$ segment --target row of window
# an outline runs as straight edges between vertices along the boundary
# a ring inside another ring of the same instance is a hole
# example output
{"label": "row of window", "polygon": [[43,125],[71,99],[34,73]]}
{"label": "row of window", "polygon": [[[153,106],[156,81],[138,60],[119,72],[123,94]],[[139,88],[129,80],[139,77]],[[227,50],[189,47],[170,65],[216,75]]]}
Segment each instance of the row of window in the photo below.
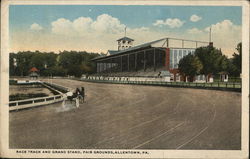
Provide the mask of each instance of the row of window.
{"label": "row of window", "polygon": [[131,46],[120,46],[119,45],[118,50],[123,50],[129,48],[131,48]]}
{"label": "row of window", "polygon": [[122,40],[124,41],[118,41],[118,45],[119,44],[123,43],[121,44],[129,43],[127,44],[132,44],[132,41],[128,41]]}
{"label": "row of window", "polygon": [[194,54],[195,49],[170,49],[170,69],[178,68],[179,61],[185,56],[189,54]]}

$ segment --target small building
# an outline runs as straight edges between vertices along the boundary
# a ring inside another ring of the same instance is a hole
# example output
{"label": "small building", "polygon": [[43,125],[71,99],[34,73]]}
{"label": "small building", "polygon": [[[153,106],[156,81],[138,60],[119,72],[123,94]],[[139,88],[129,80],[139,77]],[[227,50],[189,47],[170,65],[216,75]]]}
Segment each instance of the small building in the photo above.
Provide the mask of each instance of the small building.
{"label": "small building", "polygon": [[39,73],[39,71],[36,67],[32,67],[29,71],[29,75],[30,79],[34,79],[32,80],[37,79],[38,79],[39,75],[38,71]]}
{"label": "small building", "polygon": [[220,81],[223,82],[228,82],[228,77],[229,79],[228,74],[227,72],[221,72],[219,73],[220,77]]}
{"label": "small building", "polygon": [[134,40],[125,36],[126,37],[121,38],[117,40],[118,44],[118,51],[127,49],[132,47],[133,46],[133,42]]}
{"label": "small building", "polygon": [[171,75],[169,71],[160,71],[158,75],[160,77],[164,79],[164,81],[170,82],[171,78]]}

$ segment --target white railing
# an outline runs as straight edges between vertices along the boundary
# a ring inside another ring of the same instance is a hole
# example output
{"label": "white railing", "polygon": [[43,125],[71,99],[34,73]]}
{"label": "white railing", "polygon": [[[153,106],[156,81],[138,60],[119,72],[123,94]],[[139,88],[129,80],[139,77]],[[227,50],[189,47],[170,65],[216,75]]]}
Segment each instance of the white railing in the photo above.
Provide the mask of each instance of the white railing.
{"label": "white railing", "polygon": [[113,83],[128,84],[133,84],[158,85],[176,87],[186,87],[208,89],[228,90],[237,91],[241,91],[241,83],[227,82],[203,82],[199,81],[193,82],[171,81],[170,78],[171,77],[116,77],[118,76],[114,77],[100,76],[89,76],[86,78],[81,78],[80,80],[84,81],[97,82]]}
{"label": "white railing", "polygon": [[9,109],[10,111],[22,109],[33,107],[44,105],[51,104],[57,102],[63,101],[63,96],[62,94],[60,95],[51,96],[45,97],[41,97],[29,99],[23,100],[13,101],[9,102]]}
{"label": "white railing", "polygon": [[64,94],[56,89],[52,87],[50,86],[52,86],[68,91],[69,89],[70,88],[66,88],[60,85],[45,83],[47,82],[36,81],[39,83],[40,83],[46,87],[55,91],[60,94],[58,95],[43,97],[33,98],[24,100],[10,101],[9,104],[9,111],[18,110],[33,107],[44,105],[52,104],[54,103],[63,101],[63,98]]}
{"label": "white railing", "polygon": [[153,81],[152,82],[156,81],[157,83],[157,81],[162,82],[170,82],[170,77],[125,77],[127,76],[121,77],[112,77],[96,76],[89,76],[86,78],[81,78],[81,80],[98,80],[113,81],[124,81],[122,82],[131,81],[135,81],[133,82],[141,81],[145,82],[149,81],[149,82]]}

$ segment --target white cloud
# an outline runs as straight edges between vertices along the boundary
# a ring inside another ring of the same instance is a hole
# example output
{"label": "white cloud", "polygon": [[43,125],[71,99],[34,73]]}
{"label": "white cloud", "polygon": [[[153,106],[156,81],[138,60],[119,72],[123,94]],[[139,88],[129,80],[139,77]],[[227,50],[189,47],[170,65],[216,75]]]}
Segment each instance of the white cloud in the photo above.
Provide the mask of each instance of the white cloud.
{"label": "white cloud", "polygon": [[181,21],[180,19],[176,18],[173,19],[169,18],[164,21],[165,20],[158,20],[154,23],[152,24],[155,26],[165,26],[163,25],[168,26],[171,28],[178,28],[182,26],[185,22],[186,21]]}
{"label": "white cloud", "polygon": [[52,32],[57,34],[73,36],[77,36],[82,35],[86,36],[86,34],[94,33],[97,34],[102,34],[107,33],[114,34],[119,33],[124,31],[125,25],[120,23],[119,19],[118,19],[107,14],[103,14],[98,16],[96,20],[94,20],[89,17],[80,17],[72,21],[71,21],[67,19],[61,18],[51,23],[52,25]]}
{"label": "white cloud", "polygon": [[152,24],[155,26],[160,26],[165,25],[165,22],[162,20],[158,20],[154,23]]}
{"label": "white cloud", "polygon": [[212,27],[212,32],[216,32],[217,33],[222,32],[223,34],[223,30],[225,33],[225,31],[232,32],[235,30],[239,29],[241,27],[236,25],[235,25],[229,20],[224,20],[215,24],[212,24],[212,25],[205,28],[205,32],[206,30],[207,32],[211,29],[209,28]]}
{"label": "white cloud", "polygon": [[73,25],[73,29],[78,32],[80,33],[83,32],[87,32],[91,29],[91,25],[93,22],[93,20],[91,18],[87,17],[80,17],[76,19],[75,19],[72,24]]}
{"label": "white cloud", "polygon": [[[97,15],[97,19],[93,19],[89,17],[80,17],[73,20],[69,20],[64,18],[56,19],[58,20],[51,22],[53,37],[60,39],[56,42],[65,40],[65,44],[63,47],[69,47],[65,45],[73,42],[73,44],[69,46],[73,48],[70,49],[83,48],[92,51],[96,51],[96,49],[106,52],[102,50],[117,49],[117,44],[116,40],[124,35],[124,30],[126,25],[122,23],[119,19],[111,16],[107,14],[103,14],[98,16]],[[133,28],[127,27],[127,36],[132,38],[136,40],[134,44],[135,45],[150,41],[159,38],[159,35],[162,36],[162,33],[156,33],[148,28],[143,26],[141,27]],[[57,36],[62,35],[64,36]],[[54,44],[57,45],[59,44]]]}
{"label": "white cloud", "polygon": [[[64,18],[57,19],[57,20],[51,23],[52,29],[53,34],[49,33],[39,36],[40,40],[38,38],[36,32],[32,32],[26,40],[20,40],[24,36],[20,36],[20,39],[15,40],[18,45],[15,45],[16,51],[18,48],[25,47],[30,48],[32,42],[34,50],[35,49],[41,50],[45,48],[52,50],[58,51],[58,49],[63,50],[74,50],[99,51],[105,52],[110,49],[117,50],[117,44],[116,40],[124,36],[124,31],[125,25],[119,19],[106,14],[101,14],[96,19],[92,19],[89,17],[80,17],[73,20],[69,20]],[[186,32],[182,31],[177,32],[171,31],[166,30],[168,29],[160,30],[156,30],[141,26],[136,28],[127,27],[127,36],[134,39],[134,46],[140,44],[159,39],[166,37],[172,37],[196,40],[204,41],[208,41],[209,35],[209,30],[210,26],[202,28],[198,28],[194,27],[186,30]],[[229,20],[225,20],[211,25],[212,27],[212,41],[214,42],[214,46],[222,49],[223,53],[224,53],[230,56],[235,50],[236,45],[241,41],[241,26],[235,24]],[[168,26],[173,23],[173,27],[174,26],[178,25],[174,23],[166,20],[159,20],[154,24],[157,26]],[[64,36],[57,36],[62,35]]]}
{"label": "white cloud", "polygon": [[186,31],[190,34],[199,34],[203,32],[204,31],[197,29],[199,28],[192,28],[190,29],[189,29]]}
{"label": "white cloud", "polygon": [[58,19],[55,21],[51,23],[52,27],[52,32],[58,34],[66,35],[68,34],[72,34],[73,32],[73,24],[70,20],[62,18]]}
{"label": "white cloud", "polygon": [[186,36],[191,38],[207,41],[209,40],[209,35],[210,27],[212,28],[211,31],[211,39],[214,44],[215,47],[220,48],[224,51],[224,53],[230,56],[236,50],[234,49],[239,42],[241,42],[241,26],[239,25],[234,24],[232,21],[228,20],[223,20],[223,21],[213,24],[202,29],[193,28],[191,29],[186,30]]}
{"label": "white cloud", "polygon": [[238,42],[241,42],[241,26],[233,24],[230,20],[224,20],[222,21],[212,25],[205,28],[205,32],[209,33],[209,28],[211,27],[212,40],[219,44],[222,47],[235,47]]}
{"label": "white cloud", "polygon": [[30,27],[30,29],[35,31],[39,31],[43,29],[43,27],[36,23],[33,23]]}
{"label": "white cloud", "polygon": [[194,16],[193,14],[190,18],[190,21],[195,22],[196,22],[202,19],[203,18],[199,16],[194,14]]}
{"label": "white cloud", "polygon": [[103,14],[99,16],[98,16],[96,20],[96,21],[93,22],[91,26],[95,31],[109,33],[118,33],[123,31],[125,27],[125,25],[120,23],[119,19],[113,17],[107,14]]}

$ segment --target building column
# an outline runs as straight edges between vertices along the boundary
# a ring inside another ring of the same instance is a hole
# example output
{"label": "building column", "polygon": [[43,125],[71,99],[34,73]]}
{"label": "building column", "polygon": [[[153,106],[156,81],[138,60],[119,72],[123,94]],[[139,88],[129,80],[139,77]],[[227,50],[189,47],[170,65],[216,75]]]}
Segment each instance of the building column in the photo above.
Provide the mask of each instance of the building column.
{"label": "building column", "polygon": [[146,69],[146,56],[145,58],[146,54],[145,56],[146,52],[145,50],[144,52],[144,61],[143,59],[144,63],[144,72]]}
{"label": "building column", "polygon": [[103,72],[107,72],[107,60],[103,62],[105,62],[105,71]]}
{"label": "building column", "polygon": [[115,71],[115,72],[119,72],[119,57],[116,57],[115,61],[117,65],[116,64]]}
{"label": "building column", "polygon": [[111,71],[113,74],[114,70],[114,58],[112,58],[111,61]]}
{"label": "building column", "polygon": [[156,55],[155,51],[155,47],[154,49],[154,71],[156,71],[156,58],[155,53]]}
{"label": "building column", "polygon": [[122,62],[122,57],[121,55],[120,59],[121,57],[120,62],[121,66],[120,64],[121,68],[120,67],[122,73],[123,70],[122,65],[123,65]]}
{"label": "building column", "polygon": [[165,60],[165,66],[168,71],[170,68],[170,48],[166,48],[166,53],[165,57],[166,55]]}
{"label": "building column", "polygon": [[128,59],[128,72],[129,70],[129,64],[130,66],[129,58],[129,54],[126,56],[128,56],[127,61]]}
{"label": "building column", "polygon": [[102,64],[100,60],[99,67],[99,71],[101,74],[102,70]]}
{"label": "building column", "polygon": [[100,71],[100,63],[99,62],[95,63],[97,64],[96,69],[98,74]]}
{"label": "building column", "polygon": [[137,51],[135,54],[135,71],[137,71]]}
{"label": "building column", "polygon": [[167,49],[169,46],[169,39],[167,38],[166,40],[167,44]]}

